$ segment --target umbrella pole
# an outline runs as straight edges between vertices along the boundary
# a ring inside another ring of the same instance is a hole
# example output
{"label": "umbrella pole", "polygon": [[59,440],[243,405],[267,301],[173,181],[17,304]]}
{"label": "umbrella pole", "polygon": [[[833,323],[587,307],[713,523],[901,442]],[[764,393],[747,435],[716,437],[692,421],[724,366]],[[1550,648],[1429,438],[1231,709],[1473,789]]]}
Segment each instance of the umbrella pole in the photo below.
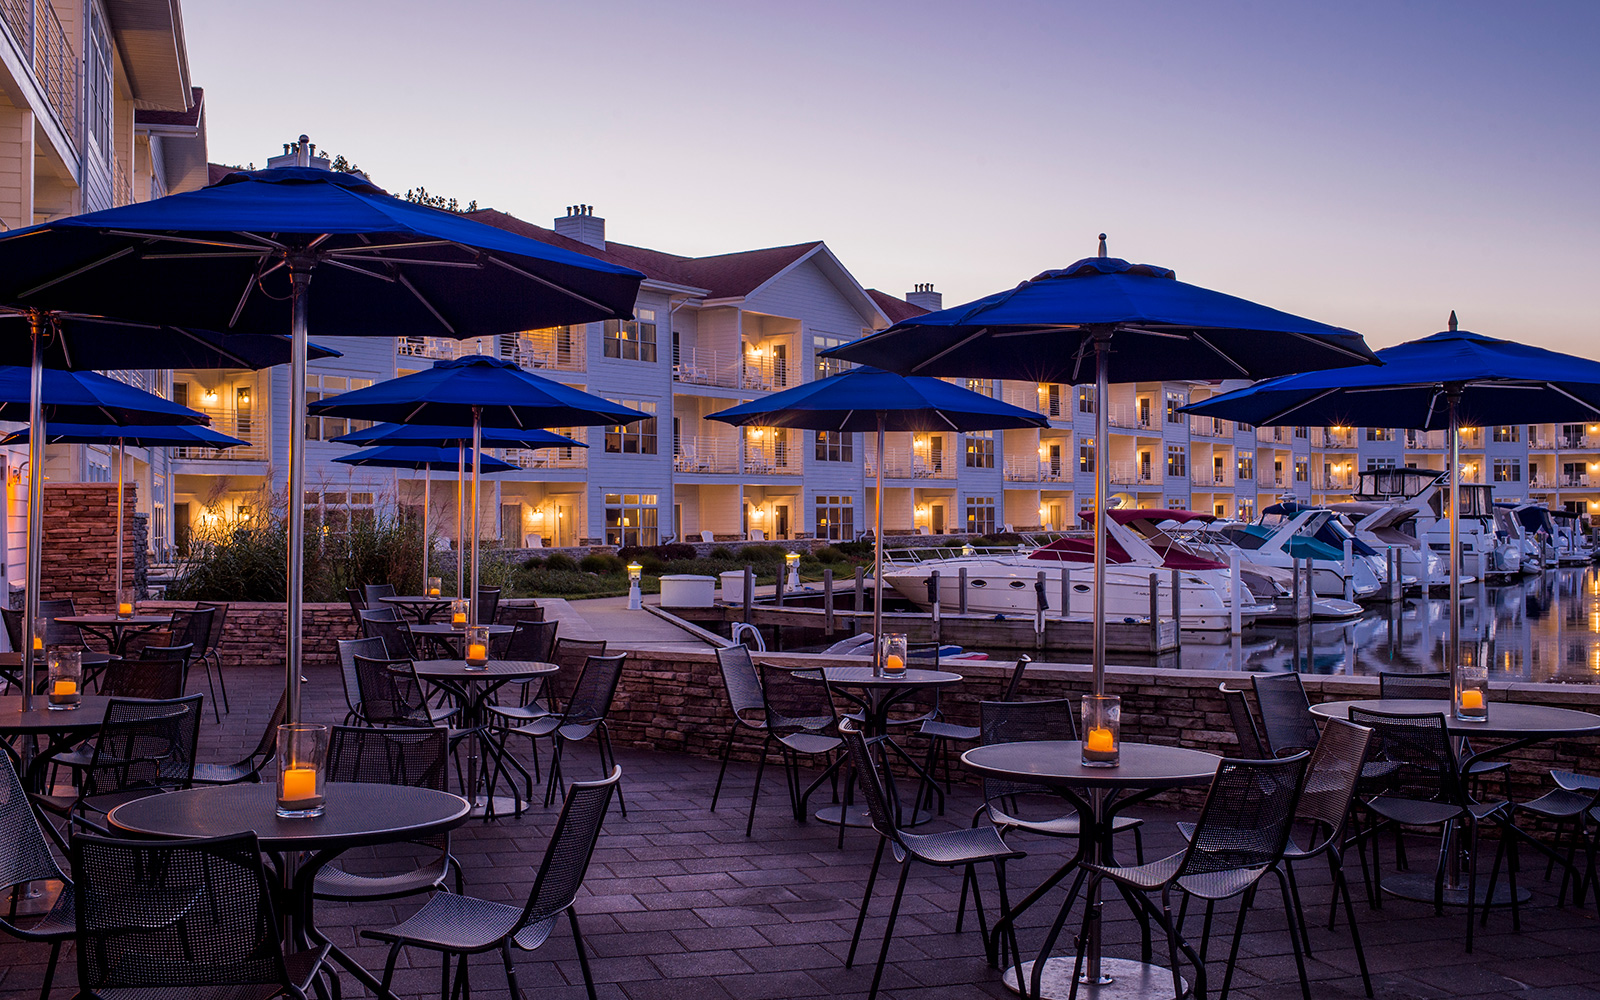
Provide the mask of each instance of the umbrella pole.
{"label": "umbrella pole", "polygon": [[292,338],[290,368],[290,387],[288,498],[286,600],[286,663],[287,723],[300,722],[300,686],[302,651],[302,617],[304,558],[305,431],[307,418],[306,379],[308,323],[308,288],[311,277],[310,262],[291,256],[289,261],[292,284]]}
{"label": "umbrella pole", "polygon": [[44,639],[35,632],[39,611],[41,580],[44,435],[43,388],[44,313],[38,310],[30,310],[29,319],[32,342],[29,447],[29,494],[27,528],[27,549],[23,661],[22,712],[33,711],[37,654],[36,643]]}
{"label": "umbrella pole", "polygon": [[479,500],[481,457],[481,407],[473,406],[472,475],[472,492],[473,508],[471,522],[472,529],[470,586],[471,614],[468,620],[475,624],[487,624],[478,619],[479,605],[479,529],[478,520],[480,504]]}
{"label": "umbrella pole", "polygon": [[1459,525],[1460,502],[1459,481],[1460,473],[1459,418],[1458,408],[1461,392],[1460,386],[1451,386],[1446,388],[1450,457],[1449,536],[1450,575],[1448,667],[1453,679],[1460,664],[1459,637],[1460,568]]}
{"label": "umbrella pole", "polygon": [[423,594],[428,595],[429,561],[431,546],[431,536],[429,530],[431,471],[426,466],[423,470],[424,492],[424,498],[422,524],[422,580]]}
{"label": "umbrella pole", "polygon": [[[1109,427],[1107,408],[1109,376],[1110,331],[1096,331],[1094,342],[1096,365],[1094,539],[1094,608],[1092,628],[1092,672],[1093,692],[1097,697],[1105,694],[1105,570],[1107,546],[1106,513],[1109,496],[1109,472],[1106,461]],[[1091,981],[1099,970],[1091,969]]]}
{"label": "umbrella pole", "polygon": [[118,439],[117,472],[117,500],[116,504],[117,534],[116,568],[115,585],[116,594],[113,599],[120,605],[121,599],[120,594],[123,589],[124,543],[124,479],[125,445],[123,439]]}
{"label": "umbrella pole", "polygon": [[464,525],[465,521],[465,462],[466,446],[464,441],[458,443],[457,511],[456,580],[456,598],[459,599],[465,596],[464,576],[465,564],[464,558],[466,554]]}
{"label": "umbrella pole", "polygon": [[882,570],[883,544],[883,477],[886,413],[879,410],[877,418],[876,489],[874,545],[874,610],[873,614],[874,658],[875,673],[881,673],[881,653],[882,617],[881,604],[883,599]]}

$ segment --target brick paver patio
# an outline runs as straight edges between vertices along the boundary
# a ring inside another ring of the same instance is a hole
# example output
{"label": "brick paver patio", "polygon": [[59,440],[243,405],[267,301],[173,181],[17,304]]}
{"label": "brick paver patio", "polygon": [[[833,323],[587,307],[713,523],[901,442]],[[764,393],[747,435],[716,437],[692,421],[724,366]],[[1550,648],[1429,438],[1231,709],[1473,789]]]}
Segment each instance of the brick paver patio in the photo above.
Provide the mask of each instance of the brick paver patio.
{"label": "brick paver patio", "polygon": [[[624,820],[613,805],[579,906],[601,998],[702,1000],[865,996],[897,871],[886,866],[855,969],[842,966],[876,839],[870,831],[851,830],[838,851],[834,827],[790,821],[780,772],[769,767],[753,837],[743,836],[753,766],[733,764],[718,812],[707,811],[716,762],[619,746],[629,816]],[[1556,909],[1553,883],[1542,882],[1543,866],[1529,861],[1523,882],[1534,890],[1519,934],[1511,933],[1509,913],[1495,911],[1472,956],[1462,952],[1463,913],[1434,917],[1428,906],[1393,900],[1376,913],[1357,901],[1377,996],[1385,998],[1504,997],[1522,1000],[1600,1000],[1600,928],[1594,907]],[[884,997],[1008,997],[970,922],[959,936],[953,929],[960,875],[918,866],[910,879],[884,981]],[[557,811],[554,807],[492,822],[471,821],[455,834],[454,851],[465,867],[468,892],[520,904],[525,898]],[[1244,937],[1233,993],[1242,998],[1290,998],[1300,995],[1278,893],[1265,888]],[[253,745],[281,687],[281,674],[267,669],[229,668],[233,711],[219,728],[206,717],[201,760],[235,760]],[[1312,865],[1302,875],[1315,955],[1308,962],[1315,998],[1363,996],[1347,929],[1326,930],[1327,876]],[[542,950],[517,954],[520,980],[530,1000],[583,997],[582,982],[570,935],[562,923]],[[419,903],[319,906],[319,925],[370,969],[381,969],[385,949],[360,942],[358,929],[393,924]],[[48,948],[0,940],[0,1000],[36,997]],[[1012,842],[1031,856],[1010,866],[1011,891],[1017,899],[1060,863],[1064,843],[1019,835]],[[337,674],[318,671],[305,688],[305,720],[336,722],[344,715]],[[1108,954],[1137,957],[1137,926],[1119,899],[1106,905]],[[1159,800],[1147,810],[1146,852],[1153,859],[1177,849],[1180,843]],[[436,997],[439,966],[432,961],[397,974],[396,992],[405,997]],[[473,963],[474,993],[492,999],[507,995],[497,958],[490,954]],[[1210,952],[1212,994],[1219,988],[1231,918],[1220,913]],[[1023,949],[1037,948],[1054,905],[1041,905],[1022,924]],[[964,826],[978,800],[970,788],[952,796],[946,821]],[[592,744],[578,746],[568,776],[598,775]],[[75,979],[69,950],[53,994],[70,997]],[[1414,865],[1425,865],[1438,843],[1419,836],[1410,845]],[[991,916],[996,905],[991,871],[982,873]],[[345,976],[346,996],[364,993]]]}

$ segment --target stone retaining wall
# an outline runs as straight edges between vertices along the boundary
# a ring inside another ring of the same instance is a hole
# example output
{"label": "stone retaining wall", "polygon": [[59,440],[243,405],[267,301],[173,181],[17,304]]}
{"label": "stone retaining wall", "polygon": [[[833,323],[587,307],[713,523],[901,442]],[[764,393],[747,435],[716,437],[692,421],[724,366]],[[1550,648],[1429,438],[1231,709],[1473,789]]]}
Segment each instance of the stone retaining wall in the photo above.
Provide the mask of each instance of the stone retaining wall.
{"label": "stone retaining wall", "polygon": [[[253,666],[272,665],[281,669],[285,662],[286,650],[284,631],[286,611],[283,603],[237,603],[229,603],[219,652],[225,665]],[[357,637],[348,606],[342,603],[308,603],[303,604],[304,641],[302,660],[303,669],[336,668],[338,664],[336,640]],[[154,611],[193,608],[193,602],[167,601],[140,601],[140,609]]]}
{"label": "stone retaining wall", "polygon": [[[116,560],[116,483],[48,483],[44,487],[43,541],[41,565],[42,599],[72,599],[78,613],[113,613],[118,586],[114,579]],[[136,565],[146,546],[142,523],[136,516],[136,484],[125,485],[123,589],[133,589],[136,581]]]}

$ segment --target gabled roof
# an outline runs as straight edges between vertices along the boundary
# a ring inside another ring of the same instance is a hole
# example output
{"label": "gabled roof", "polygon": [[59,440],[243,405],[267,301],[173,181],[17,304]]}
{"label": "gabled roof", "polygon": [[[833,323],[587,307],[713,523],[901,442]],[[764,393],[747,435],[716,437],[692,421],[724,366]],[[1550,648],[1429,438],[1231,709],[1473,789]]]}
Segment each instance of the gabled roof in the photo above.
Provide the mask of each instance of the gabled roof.
{"label": "gabled roof", "polygon": [[823,245],[820,240],[807,243],[738,252],[720,255],[682,260],[681,266],[686,274],[692,277],[691,283],[709,289],[708,298],[733,298],[746,296],[777,275]]}
{"label": "gabled roof", "polygon": [[904,300],[874,288],[870,288],[865,291],[893,324],[925,314],[930,311]]}
{"label": "gabled roof", "polygon": [[208,185],[216,183],[224,177],[231,173],[246,169],[243,166],[208,163]]}

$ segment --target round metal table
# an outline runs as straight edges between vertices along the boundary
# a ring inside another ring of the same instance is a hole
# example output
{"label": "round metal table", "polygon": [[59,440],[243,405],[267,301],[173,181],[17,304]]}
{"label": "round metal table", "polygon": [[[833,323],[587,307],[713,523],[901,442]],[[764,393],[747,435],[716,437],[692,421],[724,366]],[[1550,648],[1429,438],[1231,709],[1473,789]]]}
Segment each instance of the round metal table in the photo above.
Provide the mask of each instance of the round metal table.
{"label": "round metal table", "polygon": [[42,694],[34,696],[34,709],[23,713],[21,696],[0,697],[0,737],[43,737],[45,745],[35,750],[31,739],[24,743],[24,769],[21,778],[31,791],[42,791],[46,771],[53,758],[64,751],[94,736],[102,726],[110,698],[99,695],[83,695],[78,708],[53,710],[48,707],[48,696]]}
{"label": "round metal table", "polygon": [[[924,668],[909,668],[894,676],[876,674],[872,667],[823,667],[823,675],[829,687],[862,709],[864,735],[871,741],[879,741],[886,749],[894,751],[919,777],[919,782],[931,785],[942,800],[942,791],[926,770],[889,735],[888,711],[922,689],[943,687],[962,682],[964,678],[960,673]],[[853,802],[853,788],[847,788],[845,803],[821,807],[814,815],[820,822],[866,828],[871,825],[867,807]],[[903,816],[899,825],[909,827],[928,822],[934,814],[931,808],[925,812],[914,805],[910,814]],[[885,775],[892,787],[893,771],[885,766]]]}
{"label": "round metal table", "polygon": [[[325,787],[325,813],[319,817],[286,820],[276,815],[276,783],[272,782],[196,788],[145,797],[113,808],[106,818],[113,829],[134,836],[188,839],[254,832],[264,852],[275,856],[292,930],[308,941],[331,944],[311,923],[311,891],[317,872],[344,851],[360,846],[395,842],[447,831],[463,824],[469,813],[469,803],[458,795],[433,789],[384,784],[328,783]],[[377,979],[334,944],[329,955],[379,996],[393,997]],[[293,863],[298,852],[307,852],[303,864]]]}
{"label": "round metal table", "polygon": [[[1210,784],[1222,757],[1199,750],[1123,741],[1117,767],[1084,767],[1081,741],[1034,741],[977,746],[962,753],[963,763],[985,776],[1046,786],[1068,800],[1078,812],[1082,826],[1080,851],[1001,919],[994,931],[998,934],[1078,866],[1078,858],[1086,851],[1091,862],[1112,863],[1112,822],[1121,810],[1169,789]],[[1108,958],[1101,954],[1100,919],[1092,920],[1084,973],[1078,995],[1089,999],[1167,997],[1172,995],[1172,970],[1151,964],[1148,903],[1142,894],[1123,892],[1143,929],[1142,961]],[[1070,993],[1073,957],[1048,957],[1057,937],[1054,932],[1044,941],[1038,960],[1020,964],[1004,972],[1004,983],[1015,991],[1048,998],[1065,998]],[[1076,891],[1064,898],[1056,929],[1062,924]],[[1100,908],[1098,887],[1092,889],[1084,905]]]}
{"label": "round metal table", "polygon": [[[424,623],[411,625],[410,630],[413,636],[423,637],[445,650],[453,657],[460,657],[463,653],[462,643],[465,636],[465,628],[448,623]],[[491,638],[513,632],[513,626],[492,624],[483,627],[488,628]]]}
{"label": "round metal table", "polygon": [[134,634],[171,626],[173,619],[172,615],[137,614],[127,617],[105,614],[60,616],[54,619],[57,623],[72,625],[105,641],[110,652],[115,655],[121,655],[128,639]]}
{"label": "round metal table", "polygon": [[439,612],[450,607],[454,599],[440,596],[418,595],[395,595],[378,598],[381,602],[399,608],[402,612],[412,615],[418,624],[429,624]]}
{"label": "round metal table", "polygon": [[[1402,699],[1371,699],[1317,703],[1310,708],[1313,714],[1327,718],[1348,719],[1351,708],[1402,715],[1444,715],[1448,733],[1461,737],[1486,737],[1502,741],[1483,749],[1476,746],[1458,765],[1463,774],[1475,764],[1554,738],[1600,733],[1600,715],[1564,708],[1515,702],[1489,702],[1485,721],[1467,721],[1456,718],[1450,700]],[[1401,872],[1381,880],[1381,889],[1402,898],[1429,903],[1435,901],[1435,876],[1422,872]],[[1450,848],[1456,831],[1453,823],[1445,829],[1446,872],[1443,898],[1445,905],[1466,906],[1469,889],[1460,880],[1460,853]],[[1500,887],[1491,899],[1485,885],[1480,906],[1508,906],[1512,900],[1509,887]],[[1518,902],[1531,899],[1531,891],[1519,886]],[[1537,848],[1544,848],[1541,842],[1529,840]],[[1555,857],[1558,862],[1567,864],[1564,858]]]}
{"label": "round metal table", "polygon": [[483,802],[478,799],[478,770],[481,753],[485,745],[502,769],[508,764],[525,777],[527,773],[504,746],[489,734],[486,705],[490,696],[507,683],[530,680],[556,673],[559,668],[557,664],[538,661],[491,660],[482,668],[469,667],[464,660],[442,660],[416,660],[414,667],[418,678],[448,691],[462,708],[462,728],[469,731],[468,781],[473,815],[494,816],[498,809],[509,808],[515,815],[521,813],[522,801],[513,778],[513,798],[494,796],[492,786]]}

